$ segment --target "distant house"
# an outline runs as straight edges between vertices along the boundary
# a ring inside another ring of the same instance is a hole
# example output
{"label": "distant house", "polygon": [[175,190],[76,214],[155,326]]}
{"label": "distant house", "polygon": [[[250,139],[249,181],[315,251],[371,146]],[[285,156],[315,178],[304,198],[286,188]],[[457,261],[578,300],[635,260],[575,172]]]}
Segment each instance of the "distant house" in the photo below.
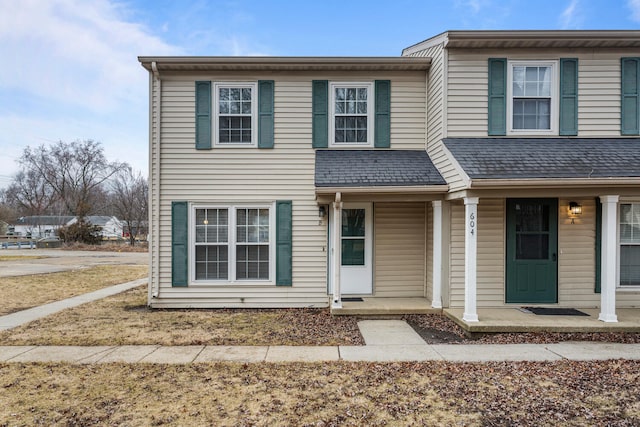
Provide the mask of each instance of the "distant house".
{"label": "distant house", "polygon": [[36,239],[55,236],[59,228],[65,225],[75,217],[72,216],[25,216],[17,219],[14,224],[10,224],[8,227],[7,234],[12,235]]}
{"label": "distant house", "polygon": [[[71,216],[27,216],[18,219],[12,224],[7,227],[7,234],[35,239],[57,236],[57,232],[60,227],[72,225],[77,222],[77,217]],[[100,227],[103,239],[119,239],[123,237],[123,223],[115,217],[111,216],[89,216],[85,218],[87,222]]]}
{"label": "distant house", "polygon": [[[93,225],[99,226],[101,230],[102,239],[119,239],[123,237],[123,222],[113,216],[85,216],[85,221]],[[68,226],[77,222],[77,217],[73,217],[65,224]]]}

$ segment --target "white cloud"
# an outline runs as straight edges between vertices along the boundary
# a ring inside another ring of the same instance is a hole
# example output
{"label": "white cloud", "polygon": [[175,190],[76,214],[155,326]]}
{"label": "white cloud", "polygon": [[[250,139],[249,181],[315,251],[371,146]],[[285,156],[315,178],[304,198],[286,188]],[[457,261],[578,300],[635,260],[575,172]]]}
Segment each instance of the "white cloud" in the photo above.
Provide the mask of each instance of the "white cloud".
{"label": "white cloud", "polygon": [[0,0],[0,58],[11,58],[11,62],[0,67],[0,88],[24,91],[49,101],[80,106],[95,111],[115,111],[124,103],[139,99],[140,95],[146,93],[146,74],[136,60],[137,55],[144,54],[162,55],[179,53],[178,49],[169,45],[153,35],[141,25],[126,21],[127,9],[122,5],[105,0],[86,1],[78,0],[20,0]]}
{"label": "white cloud", "polygon": [[580,27],[583,21],[582,10],[579,8],[580,4],[580,0],[572,0],[566,8],[565,8],[560,17],[560,27],[563,29],[576,29]]}
{"label": "white cloud", "polygon": [[628,0],[627,5],[628,3],[628,6],[631,11],[631,19],[636,22],[640,22],[640,0]]}

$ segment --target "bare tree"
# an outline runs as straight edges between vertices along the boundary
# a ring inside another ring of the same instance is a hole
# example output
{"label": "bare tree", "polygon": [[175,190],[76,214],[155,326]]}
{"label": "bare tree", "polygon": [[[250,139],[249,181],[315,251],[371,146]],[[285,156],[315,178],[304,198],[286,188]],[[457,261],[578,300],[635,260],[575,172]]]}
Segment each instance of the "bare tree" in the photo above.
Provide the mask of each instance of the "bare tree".
{"label": "bare tree", "polygon": [[67,143],[61,141],[49,147],[42,145],[34,149],[27,147],[19,161],[25,171],[32,172],[43,179],[60,199],[68,211],[79,218],[79,223],[95,209],[94,202],[102,185],[114,174],[126,167],[124,163],[111,162],[107,161],[100,143],[90,140]]}
{"label": "bare tree", "polygon": [[148,184],[146,179],[138,172],[134,172],[129,166],[119,171],[114,177],[111,182],[112,194],[112,206],[115,212],[125,223],[125,229],[128,234],[131,246],[135,245],[136,238],[140,235],[147,232],[148,216]]}
{"label": "bare tree", "polygon": [[43,215],[48,213],[49,209],[54,205],[58,198],[50,184],[46,181],[42,175],[35,170],[31,169],[19,171],[15,176],[9,186],[5,191],[4,196],[5,201],[23,216]]}

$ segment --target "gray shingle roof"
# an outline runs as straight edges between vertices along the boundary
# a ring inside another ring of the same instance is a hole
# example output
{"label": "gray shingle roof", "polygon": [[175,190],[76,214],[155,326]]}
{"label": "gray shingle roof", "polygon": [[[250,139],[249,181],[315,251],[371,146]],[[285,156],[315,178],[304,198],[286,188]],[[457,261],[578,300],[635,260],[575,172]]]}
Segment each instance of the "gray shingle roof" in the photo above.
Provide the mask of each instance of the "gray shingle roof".
{"label": "gray shingle roof", "polygon": [[621,177],[640,177],[640,138],[474,138],[446,138],[443,142],[471,179],[552,178],[598,178]]}
{"label": "gray shingle roof", "polygon": [[425,151],[405,150],[317,150],[315,161],[315,187],[358,187],[381,186],[411,186],[446,185],[445,181],[434,166]]}

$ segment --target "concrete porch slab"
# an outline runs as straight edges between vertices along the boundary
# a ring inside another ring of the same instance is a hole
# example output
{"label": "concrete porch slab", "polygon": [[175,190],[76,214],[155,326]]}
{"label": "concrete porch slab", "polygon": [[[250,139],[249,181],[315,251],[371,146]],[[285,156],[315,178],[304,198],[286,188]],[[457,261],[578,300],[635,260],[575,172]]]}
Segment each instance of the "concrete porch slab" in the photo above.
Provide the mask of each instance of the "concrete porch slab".
{"label": "concrete porch slab", "polygon": [[331,308],[332,315],[370,315],[374,316],[385,315],[420,314],[442,313],[442,309],[434,309],[431,305],[431,301],[421,297],[401,298],[362,297],[363,301],[342,301],[342,308]]}
{"label": "concrete porch slab", "polygon": [[618,318],[618,323],[606,323],[598,320],[599,308],[577,308],[590,316],[573,316],[537,315],[521,311],[519,306],[501,308],[487,309],[478,309],[479,322],[466,322],[462,320],[463,314],[463,309],[443,309],[444,314],[468,332],[477,333],[526,332],[640,332],[640,309],[620,309],[616,311]]}

